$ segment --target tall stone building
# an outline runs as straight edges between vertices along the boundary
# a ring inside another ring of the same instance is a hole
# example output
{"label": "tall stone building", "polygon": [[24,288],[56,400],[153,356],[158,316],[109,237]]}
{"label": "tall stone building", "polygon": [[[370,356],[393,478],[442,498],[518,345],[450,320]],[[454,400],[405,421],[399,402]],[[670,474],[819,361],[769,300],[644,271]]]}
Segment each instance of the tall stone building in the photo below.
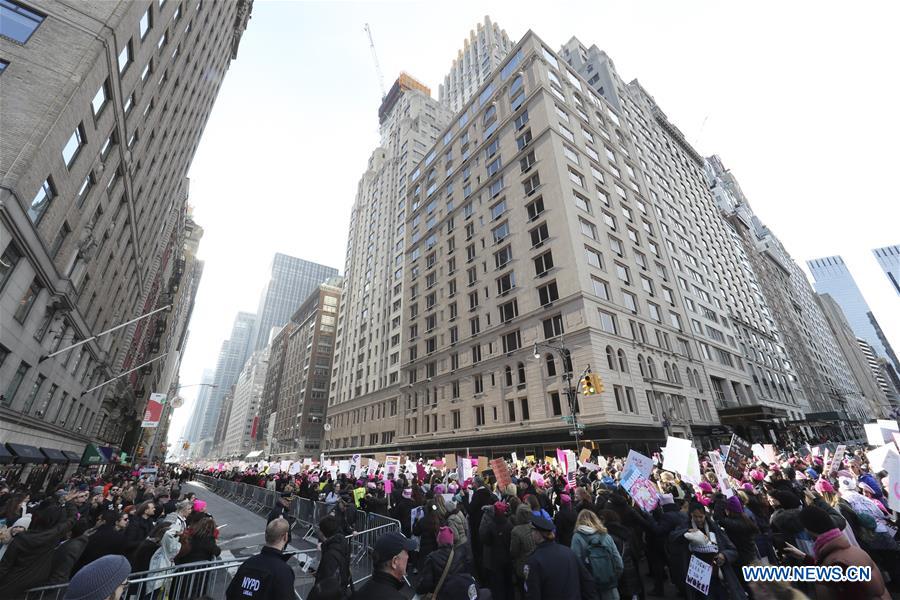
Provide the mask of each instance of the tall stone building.
{"label": "tall stone building", "polygon": [[[332,374],[336,330],[341,296],[341,278],[333,278],[319,286],[297,310],[282,331],[284,339],[283,361],[277,401],[270,454],[294,458],[318,456],[322,447],[325,418]],[[274,389],[276,385],[270,385],[267,377],[267,389]]]}
{"label": "tall stone building", "polygon": [[199,442],[207,438],[216,438],[216,431],[223,432],[220,423],[228,423],[227,418],[223,417],[222,408],[228,405],[224,400],[225,396],[230,393],[252,351],[254,325],[256,321],[256,315],[252,313],[240,312],[236,316],[229,339],[222,343],[216,366],[214,378],[214,384],[199,427],[196,440],[190,440]]}
{"label": "tall stone building", "polygon": [[197,393],[193,409],[189,417],[184,429],[183,439],[191,444],[188,449],[188,454],[192,455],[195,450],[193,442],[199,439],[199,432],[208,404],[211,393],[213,388],[215,371],[212,369],[204,369],[200,381],[202,385],[198,386],[199,391]]}
{"label": "tall stone building", "polygon": [[455,113],[474,95],[511,50],[515,44],[502,29],[486,15],[483,23],[476,24],[476,29],[471,31],[452,63],[451,69],[444,79],[444,83],[439,86],[439,101]]}
{"label": "tall stone building", "polygon": [[262,398],[266,377],[268,363],[268,353],[267,348],[253,353],[244,366],[235,384],[233,398],[230,411],[226,423],[222,449],[220,456],[238,458],[245,456],[252,448],[259,422],[259,409]]}
{"label": "tall stone building", "polygon": [[[808,403],[804,420],[790,414],[792,426],[830,437],[841,435],[855,437],[848,425],[867,422],[870,409],[869,401],[858,386],[842,347],[836,339],[816,299],[816,295],[806,276],[771,230],[759,220],[730,171],[726,169],[718,156],[708,158],[708,168],[720,209],[729,221],[737,234],[755,276],[755,282],[771,308],[770,314],[776,325],[776,342],[785,350],[781,360],[790,364],[790,379],[798,383],[792,387],[803,403]],[[745,359],[755,354],[755,350],[742,341],[741,345]],[[759,394],[763,395],[758,377],[753,380]]]}
{"label": "tall stone building", "polygon": [[[378,110],[382,144],[371,154],[367,170],[360,180],[356,199],[351,213],[342,297],[335,342],[334,367],[330,383],[329,406],[378,406],[377,410],[396,417],[403,342],[401,338],[402,299],[404,274],[405,228],[407,179],[450,118],[449,111],[430,97],[430,89],[403,72],[395,82]],[[395,431],[394,426],[386,426],[383,431],[384,443],[390,443]]]}
{"label": "tall stone building", "polygon": [[[802,416],[803,409],[774,339],[775,328],[765,299],[756,294],[734,231],[721,215],[705,172],[706,164],[638,83],[624,84],[608,60],[591,66],[609,81],[601,95],[530,31],[455,117],[410,176],[406,201],[401,329],[402,383],[386,403],[347,402],[329,408],[329,449],[340,452],[398,447],[430,454],[451,450],[542,450],[571,442],[564,362],[553,346],[569,349],[575,379],[589,367],[606,381],[603,394],[580,398],[576,405],[586,438],[611,451],[657,445],[668,431],[712,446],[728,436],[718,425],[717,410],[730,412],[734,429],[749,437],[773,436],[772,422]],[[758,389],[738,344],[746,338],[759,349],[752,363],[770,364]],[[346,313],[355,311],[353,296],[344,304]],[[575,39],[563,51],[575,49],[582,47]]]}
{"label": "tall stone building", "polygon": [[877,248],[872,251],[895,292],[900,296],[900,245],[893,245],[880,248]]}
{"label": "tall stone building", "polygon": [[[189,312],[191,300],[48,359],[53,352],[172,303],[190,238],[186,175],[227,68],[235,56],[252,7],[252,0],[229,0],[218,2],[80,2],[77,6],[42,0],[7,0],[0,7],[0,166],[0,405],[0,439],[79,453],[90,443],[133,450],[147,397],[170,379],[156,352],[180,352],[184,329],[176,321]],[[128,371],[132,372],[108,385],[91,389]]]}
{"label": "tall stone building", "polygon": [[877,358],[873,350],[866,341],[856,336],[839,305],[829,294],[822,294],[815,297],[852,371],[855,387],[850,389],[838,388],[834,391],[838,394],[845,394],[859,390],[867,404],[863,422],[867,423],[876,418],[889,417],[892,407],[888,392],[889,388],[880,372]]}
{"label": "tall stone building", "polygon": [[268,456],[271,452],[273,447],[274,433],[274,426],[277,416],[283,381],[284,370],[288,341],[296,326],[292,321],[288,321],[273,338],[268,347],[269,356],[267,373],[260,408],[260,425],[256,431],[255,449],[263,451]]}
{"label": "tall stone building", "polygon": [[288,321],[295,310],[320,284],[330,278],[338,275],[337,269],[279,253],[275,253],[270,269],[270,277],[261,295],[254,330],[254,350],[261,350],[267,346],[273,328],[280,328]]}

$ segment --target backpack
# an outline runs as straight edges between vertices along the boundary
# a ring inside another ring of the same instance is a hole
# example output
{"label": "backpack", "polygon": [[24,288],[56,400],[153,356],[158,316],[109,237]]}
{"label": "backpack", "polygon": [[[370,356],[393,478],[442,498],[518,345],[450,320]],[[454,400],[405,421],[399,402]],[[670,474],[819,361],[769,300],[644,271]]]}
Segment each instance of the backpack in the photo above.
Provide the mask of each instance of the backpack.
{"label": "backpack", "polygon": [[598,541],[589,540],[584,560],[585,567],[591,575],[598,587],[605,589],[610,589],[616,587],[621,571],[616,572],[615,563],[615,558],[612,551],[607,545],[603,543],[602,538]]}

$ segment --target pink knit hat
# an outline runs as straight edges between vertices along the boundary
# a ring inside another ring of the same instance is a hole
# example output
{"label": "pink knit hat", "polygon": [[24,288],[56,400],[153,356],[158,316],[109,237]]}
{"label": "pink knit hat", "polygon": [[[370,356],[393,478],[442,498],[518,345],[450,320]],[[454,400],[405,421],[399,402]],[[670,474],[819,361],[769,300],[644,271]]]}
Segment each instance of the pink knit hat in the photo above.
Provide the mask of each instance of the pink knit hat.
{"label": "pink knit hat", "polygon": [[437,542],[439,546],[452,546],[454,542],[454,535],[452,529],[449,527],[444,526],[439,529],[437,536]]}
{"label": "pink knit hat", "polygon": [[820,493],[832,493],[835,491],[833,485],[829,481],[824,478],[821,478],[816,482],[815,487],[816,491]]}
{"label": "pink knit hat", "polygon": [[192,507],[195,512],[204,512],[207,505],[205,501],[199,499],[195,499]]}
{"label": "pink knit hat", "polygon": [[704,481],[699,484],[699,489],[703,492],[712,492],[713,490],[711,484],[705,481]]}

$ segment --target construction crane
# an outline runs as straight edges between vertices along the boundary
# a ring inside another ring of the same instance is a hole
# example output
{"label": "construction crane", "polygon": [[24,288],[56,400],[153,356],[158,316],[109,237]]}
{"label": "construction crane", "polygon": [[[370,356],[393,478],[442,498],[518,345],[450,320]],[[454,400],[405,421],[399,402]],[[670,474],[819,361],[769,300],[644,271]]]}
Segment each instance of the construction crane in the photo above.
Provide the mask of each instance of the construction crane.
{"label": "construction crane", "polygon": [[364,29],[368,35],[370,47],[382,94],[382,100],[386,96],[386,92],[383,75],[379,63],[370,27],[368,23],[365,23]]}

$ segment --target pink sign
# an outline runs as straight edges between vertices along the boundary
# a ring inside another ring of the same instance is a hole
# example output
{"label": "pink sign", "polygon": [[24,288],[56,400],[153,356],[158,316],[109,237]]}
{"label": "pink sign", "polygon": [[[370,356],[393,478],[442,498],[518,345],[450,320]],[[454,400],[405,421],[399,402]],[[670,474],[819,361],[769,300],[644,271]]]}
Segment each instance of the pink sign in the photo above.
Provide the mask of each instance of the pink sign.
{"label": "pink sign", "polygon": [[641,477],[632,483],[629,493],[637,504],[646,512],[650,512],[656,508],[659,498],[658,490],[654,484],[645,478]]}

